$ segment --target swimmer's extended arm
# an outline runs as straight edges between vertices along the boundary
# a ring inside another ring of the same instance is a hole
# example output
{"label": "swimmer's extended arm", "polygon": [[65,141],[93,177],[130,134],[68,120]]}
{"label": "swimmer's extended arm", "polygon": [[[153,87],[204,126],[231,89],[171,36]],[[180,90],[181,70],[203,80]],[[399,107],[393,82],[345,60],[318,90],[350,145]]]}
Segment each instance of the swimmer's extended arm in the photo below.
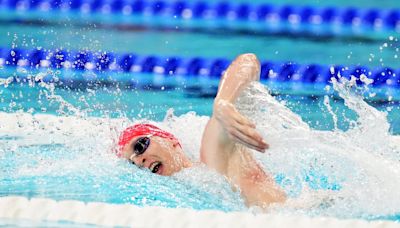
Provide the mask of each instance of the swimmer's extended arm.
{"label": "swimmer's extended arm", "polygon": [[225,176],[230,180],[234,187],[239,187],[242,194],[249,206],[260,206],[265,207],[273,203],[285,201],[285,194],[276,184],[271,176],[265,172],[253,157],[248,147],[262,152],[269,147],[263,140],[261,136],[255,129],[255,125],[237,111],[233,104],[242,90],[252,81],[259,80],[260,68],[259,62],[254,54],[244,54],[237,57],[231,64],[223,76],[220,83],[218,93],[214,101],[213,114],[208,123],[204,132],[201,147],[201,161]]}

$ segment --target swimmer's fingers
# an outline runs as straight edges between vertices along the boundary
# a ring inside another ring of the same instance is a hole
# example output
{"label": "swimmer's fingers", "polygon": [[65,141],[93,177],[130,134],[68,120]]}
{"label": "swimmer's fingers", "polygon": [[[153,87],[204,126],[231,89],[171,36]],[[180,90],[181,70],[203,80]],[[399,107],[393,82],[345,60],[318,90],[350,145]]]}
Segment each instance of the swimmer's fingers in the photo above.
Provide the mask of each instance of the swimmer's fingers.
{"label": "swimmer's fingers", "polygon": [[234,116],[235,121],[239,124],[248,126],[249,127],[254,128],[256,127],[254,123],[253,123],[247,118],[241,114],[235,109],[235,113],[236,112]]}
{"label": "swimmer's fingers", "polygon": [[268,148],[268,145],[266,143],[262,142],[259,141],[243,133],[239,130],[235,128],[231,132],[232,137],[237,141],[250,148],[258,151],[263,152]]}
{"label": "swimmer's fingers", "polygon": [[268,147],[268,144],[266,144],[261,135],[257,132],[255,128],[256,126],[250,120],[239,113],[238,114],[235,119],[237,123],[236,122],[235,126],[239,132],[240,131],[243,134],[257,141],[260,145],[264,147]]}
{"label": "swimmer's fingers", "polygon": [[247,146],[258,151],[263,152],[268,148],[268,144],[266,144],[261,136],[255,129],[256,125],[247,118],[238,112],[234,106],[231,106],[230,119],[229,124],[233,130],[231,128],[231,133],[234,137],[238,141]]}
{"label": "swimmer's fingers", "polygon": [[249,120],[245,117],[239,113],[232,103],[229,102],[225,100],[217,100],[214,105],[214,110],[216,113],[217,118],[222,122],[225,122],[231,124],[229,125],[235,124],[235,122],[239,123],[240,124],[246,125],[250,127],[255,128],[255,125]]}
{"label": "swimmer's fingers", "polygon": [[[254,141],[256,142],[257,146],[264,149],[268,149],[269,145],[264,141],[262,137],[255,129],[256,128],[252,128],[238,124],[238,125],[235,126],[237,131],[238,131],[245,137],[253,142]],[[246,138],[241,138],[244,139]]]}
{"label": "swimmer's fingers", "polygon": [[241,134],[239,133],[234,133],[233,135],[232,133],[233,140],[247,147],[248,148],[253,149],[260,152],[264,152],[265,151],[264,149],[257,146],[253,144],[251,144],[247,141],[242,140],[239,135]]}
{"label": "swimmer's fingers", "polygon": [[233,140],[238,142],[250,148],[262,152],[266,150],[269,146],[264,142],[262,138],[259,134],[255,129],[255,125],[248,119],[237,111],[237,110],[232,103],[222,100],[217,100],[214,105],[214,114],[220,123],[222,127],[226,130],[228,134]]}
{"label": "swimmer's fingers", "polygon": [[262,153],[266,152],[265,151],[259,148],[253,146],[239,139],[236,139],[237,142],[247,147],[248,148],[258,151]]}

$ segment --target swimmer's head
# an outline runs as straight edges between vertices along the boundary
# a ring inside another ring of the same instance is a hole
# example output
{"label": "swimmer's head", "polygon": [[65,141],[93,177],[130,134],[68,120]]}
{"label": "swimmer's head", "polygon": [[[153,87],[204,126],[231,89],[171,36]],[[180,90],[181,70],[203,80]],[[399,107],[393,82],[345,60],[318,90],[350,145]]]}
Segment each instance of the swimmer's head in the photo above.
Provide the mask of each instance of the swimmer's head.
{"label": "swimmer's head", "polygon": [[191,162],[184,153],[178,140],[174,135],[150,124],[137,124],[125,129],[120,136],[118,144],[119,147],[117,155],[128,160],[135,165],[149,169],[151,172],[166,176],[172,175],[184,168],[191,166]]}

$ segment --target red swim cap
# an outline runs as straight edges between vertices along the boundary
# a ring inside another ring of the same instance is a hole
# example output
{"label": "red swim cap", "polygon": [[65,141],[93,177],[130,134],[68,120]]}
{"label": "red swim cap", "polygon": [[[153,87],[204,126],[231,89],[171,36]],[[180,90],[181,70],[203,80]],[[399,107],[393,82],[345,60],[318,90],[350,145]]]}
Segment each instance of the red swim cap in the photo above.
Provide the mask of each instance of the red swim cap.
{"label": "red swim cap", "polygon": [[118,144],[119,148],[117,155],[121,157],[121,150],[134,138],[140,136],[156,136],[177,141],[180,147],[180,145],[178,140],[175,136],[170,133],[163,130],[151,124],[136,124],[134,125],[129,127],[124,130],[121,134],[119,138]]}

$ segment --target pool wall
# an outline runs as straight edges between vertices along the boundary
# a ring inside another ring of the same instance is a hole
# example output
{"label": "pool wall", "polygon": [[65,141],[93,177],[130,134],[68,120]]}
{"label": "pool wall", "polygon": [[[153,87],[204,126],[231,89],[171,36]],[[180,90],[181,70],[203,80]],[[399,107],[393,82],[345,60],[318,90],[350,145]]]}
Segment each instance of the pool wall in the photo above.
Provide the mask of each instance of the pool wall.
{"label": "pool wall", "polygon": [[399,223],[387,221],[369,221],[353,219],[349,220],[341,220],[334,218],[323,217],[313,218],[301,216],[289,216],[273,214],[254,214],[246,212],[232,212],[228,213],[212,210],[207,210],[197,211],[190,209],[180,208],[146,207],[142,208],[137,206],[128,204],[122,205],[93,202],[85,204],[84,202],[68,200],[60,201],[55,201],[51,199],[39,198],[28,199],[24,197],[11,196],[7,197],[0,197],[0,218],[7,219],[27,219],[37,221],[68,222],[98,225],[103,226],[155,227],[161,225],[164,227],[217,227],[221,226],[228,227],[322,227],[327,228],[346,227],[359,228],[385,227],[389,228],[400,227]]}

